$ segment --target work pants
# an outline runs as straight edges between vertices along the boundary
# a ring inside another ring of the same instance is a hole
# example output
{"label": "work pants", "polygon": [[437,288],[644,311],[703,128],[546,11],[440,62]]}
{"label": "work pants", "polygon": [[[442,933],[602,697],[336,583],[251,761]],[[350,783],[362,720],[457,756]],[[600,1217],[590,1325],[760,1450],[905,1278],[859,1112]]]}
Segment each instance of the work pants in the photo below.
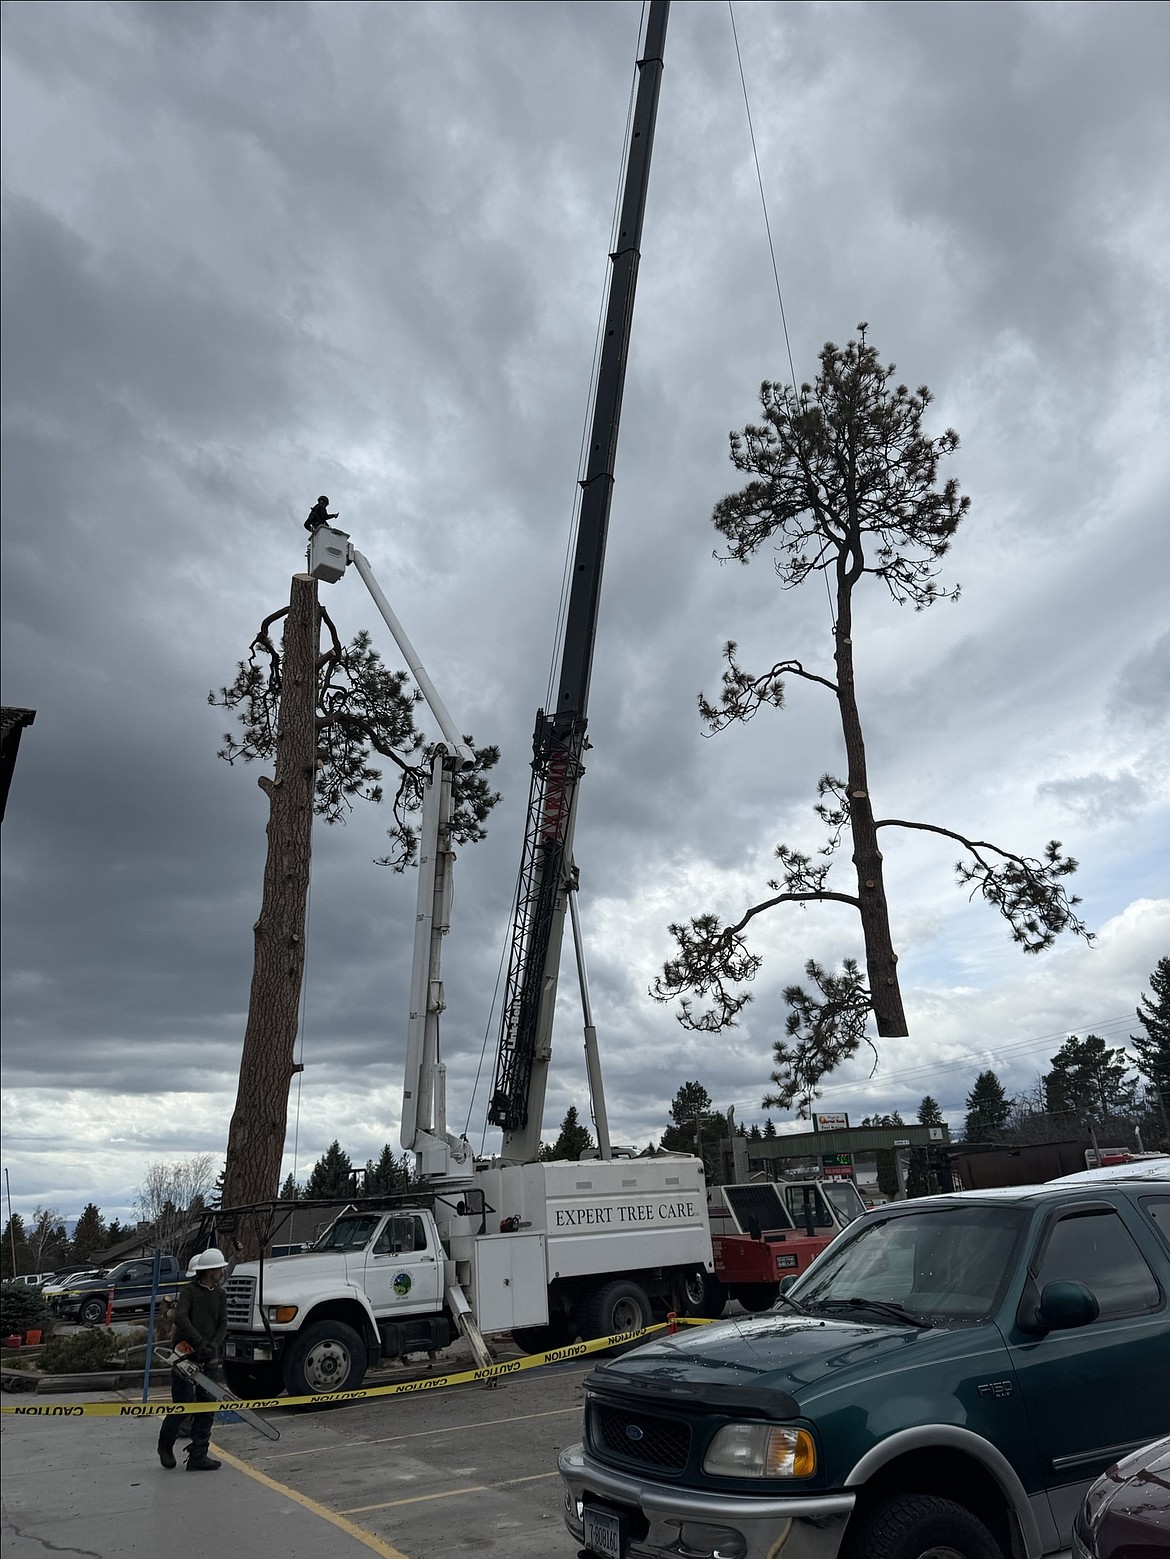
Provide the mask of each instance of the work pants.
{"label": "work pants", "polygon": [[[191,1443],[187,1455],[207,1455],[214,1415],[209,1412],[189,1415],[170,1414],[164,1418],[159,1437],[159,1448],[172,1449],[179,1435],[187,1432],[184,1426],[190,1426]],[[172,1402],[210,1402],[217,1399],[177,1371],[172,1371],[171,1384]]]}

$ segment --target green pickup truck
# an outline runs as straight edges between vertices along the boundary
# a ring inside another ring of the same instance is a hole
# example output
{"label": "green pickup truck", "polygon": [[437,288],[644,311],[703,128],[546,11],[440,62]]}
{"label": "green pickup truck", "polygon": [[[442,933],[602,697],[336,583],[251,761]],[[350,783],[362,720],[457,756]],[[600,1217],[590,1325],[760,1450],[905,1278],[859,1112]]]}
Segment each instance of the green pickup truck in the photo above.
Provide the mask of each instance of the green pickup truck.
{"label": "green pickup truck", "polygon": [[566,1525],[584,1555],[613,1559],[1028,1559],[1067,1554],[1075,1512],[1089,1483],[1126,1453],[1170,1432],[1170,1179],[1136,1179],[960,1193],[888,1205],[852,1223],[768,1313],[664,1337],[594,1370],[586,1381],[584,1442],[561,1453]]}

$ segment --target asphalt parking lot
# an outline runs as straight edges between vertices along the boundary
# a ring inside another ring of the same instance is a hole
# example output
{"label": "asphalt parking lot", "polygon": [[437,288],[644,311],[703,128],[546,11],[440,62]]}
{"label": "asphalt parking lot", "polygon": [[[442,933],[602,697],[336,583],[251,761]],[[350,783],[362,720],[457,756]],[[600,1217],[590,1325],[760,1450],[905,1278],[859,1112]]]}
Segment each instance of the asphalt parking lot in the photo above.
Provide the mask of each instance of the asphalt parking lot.
{"label": "asphalt parking lot", "polygon": [[[467,1384],[425,1394],[375,1399],[352,1407],[309,1413],[283,1411],[269,1416],[281,1429],[281,1440],[272,1444],[247,1429],[248,1450],[230,1454],[249,1471],[308,1499],[379,1538],[408,1559],[441,1559],[471,1553],[486,1559],[546,1559],[555,1554],[575,1555],[577,1547],[562,1526],[562,1484],[555,1468],[558,1450],[579,1438],[584,1379],[598,1360],[588,1358],[505,1377],[494,1384]],[[215,1442],[227,1451],[231,1443],[225,1430]]]}
{"label": "asphalt parking lot", "polygon": [[[265,1410],[281,1437],[273,1443],[244,1422],[216,1423],[212,1449],[225,1463],[219,1473],[198,1475],[162,1469],[154,1452],[158,1421],[100,1417],[29,1417],[4,1415],[4,1559],[23,1559],[49,1552],[79,1552],[107,1559],[154,1555],[186,1546],[195,1520],[200,1554],[246,1551],[255,1559],[357,1559],[364,1550],[389,1559],[448,1559],[472,1553],[483,1559],[572,1559],[578,1548],[563,1527],[557,1452],[579,1438],[584,1380],[599,1358],[592,1356],[500,1378],[493,1384],[469,1383],[422,1393],[376,1398],[317,1411]],[[366,1385],[385,1384],[425,1373],[416,1367],[369,1376]],[[439,1359],[436,1374],[467,1367],[458,1348]],[[140,1401],[140,1391],[90,1393],[93,1399]],[[74,1394],[50,1399],[66,1408],[88,1399]],[[500,1359],[519,1356],[510,1342],[492,1349]],[[5,1406],[22,1400],[6,1394]]]}

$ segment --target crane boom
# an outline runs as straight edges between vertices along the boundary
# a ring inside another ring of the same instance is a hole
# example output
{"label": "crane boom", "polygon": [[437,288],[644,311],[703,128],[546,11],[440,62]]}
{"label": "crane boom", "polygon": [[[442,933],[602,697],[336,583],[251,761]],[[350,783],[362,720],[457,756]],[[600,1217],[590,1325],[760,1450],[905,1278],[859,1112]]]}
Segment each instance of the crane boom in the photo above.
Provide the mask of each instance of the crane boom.
{"label": "crane boom", "polygon": [[554,709],[538,710],[533,739],[532,780],[518,890],[511,928],[508,974],[488,1119],[504,1132],[502,1157],[505,1162],[534,1161],[539,1149],[566,904],[572,887],[572,838],[586,741],[587,709],[621,410],[670,0],[651,0],[629,141],[617,241],[611,257],[611,274],[581,502],[563,649]]}

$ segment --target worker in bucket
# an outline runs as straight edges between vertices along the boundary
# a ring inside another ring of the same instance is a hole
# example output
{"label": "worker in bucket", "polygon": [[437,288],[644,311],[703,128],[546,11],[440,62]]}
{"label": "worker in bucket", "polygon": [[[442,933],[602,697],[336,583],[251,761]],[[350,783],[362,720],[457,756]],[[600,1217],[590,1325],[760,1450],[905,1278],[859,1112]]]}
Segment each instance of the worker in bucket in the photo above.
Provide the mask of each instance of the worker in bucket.
{"label": "worker in bucket", "polygon": [[[174,1317],[176,1351],[203,1371],[217,1361],[227,1330],[226,1298],[220,1286],[228,1263],[220,1249],[212,1247],[194,1256],[187,1274],[192,1280],[179,1294]],[[190,1414],[192,1430],[187,1456],[187,1470],[217,1470],[222,1464],[208,1455],[213,1413]],[[163,1468],[173,1469],[176,1465],[174,1446],[183,1423],[183,1414],[164,1417],[158,1440],[158,1455]],[[213,1396],[173,1367],[171,1386],[172,1402],[215,1401]]]}
{"label": "worker in bucket", "polygon": [[338,517],[337,513],[328,511],[329,498],[323,495],[318,498],[317,503],[312,507],[304,524],[305,529],[312,532]]}

